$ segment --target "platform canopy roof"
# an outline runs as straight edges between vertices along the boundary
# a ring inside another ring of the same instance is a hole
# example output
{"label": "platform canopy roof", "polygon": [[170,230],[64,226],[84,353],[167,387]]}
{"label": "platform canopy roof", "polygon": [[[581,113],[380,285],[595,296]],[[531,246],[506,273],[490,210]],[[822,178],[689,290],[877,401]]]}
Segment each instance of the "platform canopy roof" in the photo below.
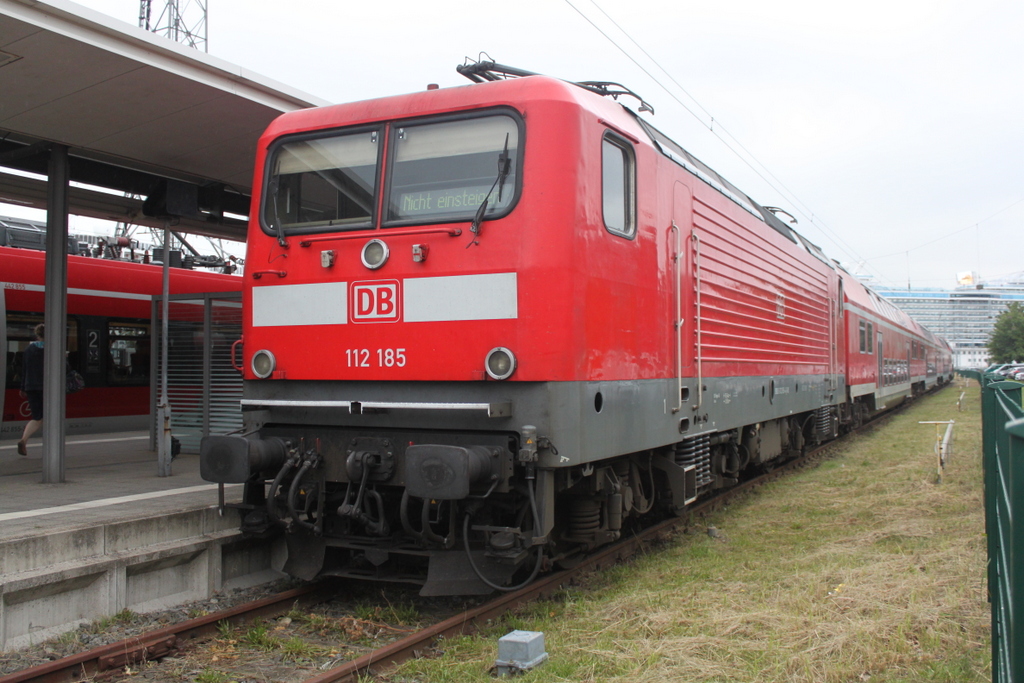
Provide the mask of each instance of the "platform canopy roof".
{"label": "platform canopy roof", "polygon": [[171,219],[175,230],[244,241],[244,221],[229,214],[247,216],[257,139],[279,113],[328,103],[201,52],[65,0],[0,0],[0,168],[0,202],[46,208],[46,181],[7,172],[11,169],[45,175],[50,145],[57,143],[69,146],[71,181],[109,190],[71,187],[70,213],[163,228],[179,197],[197,197],[199,212]]}

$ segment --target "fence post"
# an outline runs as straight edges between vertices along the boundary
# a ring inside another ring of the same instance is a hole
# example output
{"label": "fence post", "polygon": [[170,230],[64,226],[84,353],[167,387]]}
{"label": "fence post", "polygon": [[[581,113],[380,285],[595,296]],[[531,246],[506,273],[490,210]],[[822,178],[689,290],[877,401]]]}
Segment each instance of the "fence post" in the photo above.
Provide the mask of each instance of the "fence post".
{"label": "fence post", "polygon": [[[942,484],[942,476],[948,453],[949,444],[951,440],[953,427],[955,421],[950,420],[948,421],[919,421],[919,424],[934,424],[936,437],[934,450],[937,462],[937,471],[936,484]],[[944,435],[940,429],[940,425],[947,425]]]}

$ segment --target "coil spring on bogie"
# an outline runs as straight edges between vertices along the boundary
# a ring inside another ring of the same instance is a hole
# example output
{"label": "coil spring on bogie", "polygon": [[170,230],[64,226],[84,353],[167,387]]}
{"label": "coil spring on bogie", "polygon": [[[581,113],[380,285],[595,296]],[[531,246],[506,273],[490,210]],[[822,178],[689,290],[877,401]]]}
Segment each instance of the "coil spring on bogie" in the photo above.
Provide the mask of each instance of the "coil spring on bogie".
{"label": "coil spring on bogie", "polygon": [[599,530],[601,526],[601,503],[593,498],[572,498],[569,507],[569,535],[574,536],[585,536]]}
{"label": "coil spring on bogie", "polygon": [[830,438],[834,432],[834,427],[833,422],[835,418],[833,414],[830,406],[822,406],[815,410],[814,417],[814,427],[815,433],[819,440],[824,440]]}
{"label": "coil spring on bogie", "polygon": [[710,485],[713,480],[711,472],[711,459],[710,434],[687,438],[676,445],[674,459],[677,465],[684,468],[693,464],[696,468],[696,487],[700,489]]}

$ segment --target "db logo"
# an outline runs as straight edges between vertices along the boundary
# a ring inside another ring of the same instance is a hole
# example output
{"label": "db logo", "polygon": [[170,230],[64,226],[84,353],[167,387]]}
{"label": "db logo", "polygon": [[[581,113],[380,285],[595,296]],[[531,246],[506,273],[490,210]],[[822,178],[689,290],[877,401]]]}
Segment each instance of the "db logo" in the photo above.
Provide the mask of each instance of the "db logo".
{"label": "db logo", "polygon": [[351,320],[358,323],[363,322],[397,322],[401,318],[400,299],[400,283],[396,280],[384,280],[380,281],[356,282],[351,285],[349,307]]}

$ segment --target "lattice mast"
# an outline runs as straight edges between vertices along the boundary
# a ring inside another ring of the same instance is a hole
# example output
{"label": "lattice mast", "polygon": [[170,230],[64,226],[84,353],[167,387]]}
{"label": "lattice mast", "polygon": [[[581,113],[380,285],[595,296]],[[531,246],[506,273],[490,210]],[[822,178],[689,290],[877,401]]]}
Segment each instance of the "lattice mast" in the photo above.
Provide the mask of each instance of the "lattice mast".
{"label": "lattice mast", "polygon": [[[207,26],[208,0],[140,0],[139,13],[139,26],[144,29],[193,48],[208,52],[208,30]],[[114,236],[130,238],[137,227],[127,222],[118,222]],[[163,231],[149,230],[152,237],[158,241]],[[154,20],[154,2],[159,6],[159,12]],[[134,196],[137,200],[143,197]]]}
{"label": "lattice mast", "polygon": [[[172,40],[208,53],[208,32],[207,28],[208,0],[140,0],[139,26],[147,30],[164,36]],[[160,7],[159,12],[154,20],[154,3]]]}

